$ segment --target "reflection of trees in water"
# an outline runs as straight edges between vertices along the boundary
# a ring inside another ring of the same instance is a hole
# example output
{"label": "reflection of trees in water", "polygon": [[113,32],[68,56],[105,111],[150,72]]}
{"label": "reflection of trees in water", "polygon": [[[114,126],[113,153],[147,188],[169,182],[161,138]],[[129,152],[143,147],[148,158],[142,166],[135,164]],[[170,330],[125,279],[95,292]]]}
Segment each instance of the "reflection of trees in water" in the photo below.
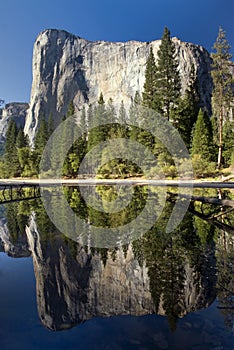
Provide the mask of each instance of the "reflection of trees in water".
{"label": "reflection of trees in water", "polygon": [[[165,209],[154,227],[139,240],[133,243],[134,252],[139,261],[146,261],[150,282],[151,293],[156,307],[157,312],[160,307],[164,309],[171,329],[175,330],[178,317],[182,316],[184,309],[183,301],[185,293],[186,273],[186,265],[188,264],[193,270],[197,292],[199,294],[200,283],[204,281],[205,277],[209,277],[205,292],[211,297],[212,292],[208,291],[214,287],[215,280],[214,271],[208,275],[205,270],[209,268],[205,259],[205,253],[214,254],[214,245],[206,239],[204,241],[204,235],[201,231],[201,227],[196,227],[196,224],[191,213],[187,213],[181,223],[174,232],[169,234],[165,232],[166,225],[169,219],[173,207],[173,203],[167,202]],[[215,260],[211,258],[209,262],[215,265]],[[203,236],[203,243],[200,237]]]}
{"label": "reflection of trees in water", "polygon": [[[211,221],[205,221],[188,211],[182,222],[173,233],[167,234],[165,229],[173,208],[173,203],[167,201],[163,212],[153,227],[139,239],[132,243],[134,255],[141,266],[146,265],[149,279],[150,289],[156,312],[164,311],[167,316],[171,330],[176,328],[177,319],[185,313],[208,304],[213,301],[215,296],[216,272],[215,245],[217,243],[217,260],[218,276],[217,289],[219,305],[228,325],[232,323],[234,305],[233,300],[234,282],[233,277],[234,261],[233,244],[224,232],[220,232],[213,226]],[[6,206],[9,231],[13,240],[20,236],[25,234],[25,226],[28,222],[31,211],[35,212],[37,225],[42,243],[46,245],[50,242],[51,250],[58,234],[67,247],[72,259],[76,259],[79,252],[78,244],[65,236],[61,235],[50,221],[40,200],[27,202],[13,203]],[[123,225],[135,218],[144,206],[147,195],[146,187],[134,187],[133,198],[126,208],[116,214],[105,214],[91,208],[86,205],[78,189],[67,188],[64,190],[67,200],[74,211],[79,214],[81,218],[93,223],[97,226],[114,226]],[[119,247],[114,249],[85,247],[86,251],[93,256],[98,253],[105,267],[108,259],[115,261]],[[187,285],[190,270],[193,276],[192,287],[195,291],[196,297],[195,306],[185,302]],[[98,189],[99,195],[107,200],[115,198],[115,194],[108,185]],[[206,215],[210,214],[214,208],[208,204],[203,204],[202,213]],[[192,209],[199,211],[200,203],[195,203]],[[127,257],[128,244],[121,248]],[[234,213],[229,214],[229,223],[233,223]]]}
{"label": "reflection of trees in water", "polygon": [[228,233],[224,231],[220,233],[218,241],[217,258],[218,276],[217,283],[217,287],[218,307],[224,318],[225,323],[229,328],[233,328],[234,322],[234,240],[233,236]]}
{"label": "reflection of trees in water", "polygon": [[[228,232],[222,230],[218,230],[213,228],[216,234],[216,247],[217,269],[217,285],[216,287],[217,291],[218,307],[223,315],[225,323],[228,327],[232,328],[234,323],[234,243],[232,231],[234,232],[234,210],[228,211],[228,216],[226,210],[222,207],[219,213],[214,216],[218,216],[221,224],[217,227],[228,227]],[[200,220],[200,225],[205,226],[211,226],[207,221],[205,222]],[[207,232],[212,232],[206,229],[202,231],[202,237],[207,236]],[[216,221],[213,225],[217,226]]]}
{"label": "reflection of trees in water", "polygon": [[19,203],[10,203],[6,204],[6,213],[7,225],[9,233],[12,243],[16,243],[18,240],[22,240],[23,237],[26,238],[25,233],[25,227],[28,223],[29,216],[31,211],[30,206],[28,202],[23,202],[23,201]]}
{"label": "reflection of trees in water", "polygon": [[234,207],[233,194],[226,190],[218,190],[216,198],[214,196],[195,204],[193,209],[194,219],[199,229],[199,235],[203,242],[211,232],[215,237],[216,247],[217,271],[217,284],[216,286],[218,303],[218,307],[224,318],[225,323],[229,328],[233,328],[234,322],[234,240],[233,236],[234,232]]}

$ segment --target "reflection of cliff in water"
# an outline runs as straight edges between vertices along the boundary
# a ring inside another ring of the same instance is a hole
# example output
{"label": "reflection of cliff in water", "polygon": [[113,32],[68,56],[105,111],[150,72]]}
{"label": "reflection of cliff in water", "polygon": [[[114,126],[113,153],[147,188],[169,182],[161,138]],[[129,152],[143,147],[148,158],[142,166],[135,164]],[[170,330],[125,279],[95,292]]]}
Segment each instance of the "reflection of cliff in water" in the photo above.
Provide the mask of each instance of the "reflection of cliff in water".
{"label": "reflection of cliff in water", "polygon": [[[177,317],[181,317],[190,312],[210,305],[215,297],[215,254],[213,245],[206,245],[193,256],[184,250],[178,250],[178,243],[174,252],[172,247],[168,246],[165,251],[161,253],[161,257],[154,252],[145,259],[142,252],[137,245],[143,245],[140,241],[130,246],[110,251],[105,249],[93,250],[87,250],[70,240],[60,235],[56,234],[48,240],[44,240],[37,227],[33,216],[30,225],[27,229],[27,235],[33,257],[35,273],[37,284],[37,298],[39,315],[43,324],[50,329],[57,330],[70,327],[75,324],[82,322],[97,316],[130,315],[142,315],[152,313],[167,315],[171,328],[175,327]],[[145,237],[145,244],[143,248],[146,254],[148,249],[147,242],[151,245],[150,238]],[[158,243],[159,251],[161,248]]]}
{"label": "reflection of cliff in water", "polygon": [[[13,245],[16,243],[20,256],[27,255],[31,252],[33,258],[36,281],[38,312],[43,325],[52,330],[58,330],[68,328],[97,316],[130,315],[143,315],[153,313],[167,316],[171,329],[175,329],[177,319],[191,312],[209,306],[214,300],[216,296],[216,269],[215,246],[213,238],[214,229],[188,213],[176,231],[170,234],[165,233],[165,228],[173,206],[171,203],[167,203],[164,211],[154,227],[141,238],[128,245],[110,250],[103,248],[98,249],[83,247],[59,233],[50,222],[43,208],[38,201],[32,206],[33,212],[28,207],[21,210],[18,216],[13,211],[8,219],[8,241]],[[18,223],[13,220],[19,220],[22,211],[26,213]],[[17,203],[7,209],[12,210],[17,207]],[[21,240],[22,250],[18,248]],[[26,236],[24,229],[26,225]],[[5,228],[5,239],[7,235]]]}

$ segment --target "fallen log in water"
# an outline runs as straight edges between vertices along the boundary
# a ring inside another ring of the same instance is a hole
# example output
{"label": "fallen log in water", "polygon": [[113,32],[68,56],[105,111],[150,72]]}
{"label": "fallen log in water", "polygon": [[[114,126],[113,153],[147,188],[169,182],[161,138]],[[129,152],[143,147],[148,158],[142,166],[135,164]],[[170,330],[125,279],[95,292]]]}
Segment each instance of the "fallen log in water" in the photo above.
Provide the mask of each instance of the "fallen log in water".
{"label": "fallen log in water", "polygon": [[198,201],[202,203],[206,203],[216,205],[230,207],[234,208],[234,200],[225,199],[221,199],[212,197],[196,196],[193,195],[191,196],[184,194],[177,194],[169,192],[168,193],[169,195],[176,196],[183,198],[189,199],[192,201]]}
{"label": "fallen log in water", "polygon": [[217,227],[218,228],[231,234],[234,235],[234,227],[223,222],[216,220],[217,219],[211,216],[212,217],[210,217],[195,210],[191,207],[188,208],[189,212],[190,212],[194,215],[195,215],[205,221]]}

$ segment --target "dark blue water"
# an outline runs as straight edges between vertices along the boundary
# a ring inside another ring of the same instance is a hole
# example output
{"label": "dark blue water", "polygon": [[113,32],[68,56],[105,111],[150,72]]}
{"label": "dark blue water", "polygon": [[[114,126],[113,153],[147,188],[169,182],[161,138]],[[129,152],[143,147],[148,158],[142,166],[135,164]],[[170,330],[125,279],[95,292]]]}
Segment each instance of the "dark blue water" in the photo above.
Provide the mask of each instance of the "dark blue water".
{"label": "dark blue water", "polygon": [[136,317],[130,316],[119,316],[103,318],[98,317],[83,323],[69,330],[54,332],[43,327],[38,317],[36,301],[35,279],[33,269],[32,258],[12,258],[3,253],[0,253],[0,327],[1,350],[31,349],[35,350],[48,349],[52,350],[95,349],[188,349],[234,349],[234,333],[226,328],[216,302],[206,309],[191,313],[179,320],[176,331],[172,334],[165,317],[154,315]]}

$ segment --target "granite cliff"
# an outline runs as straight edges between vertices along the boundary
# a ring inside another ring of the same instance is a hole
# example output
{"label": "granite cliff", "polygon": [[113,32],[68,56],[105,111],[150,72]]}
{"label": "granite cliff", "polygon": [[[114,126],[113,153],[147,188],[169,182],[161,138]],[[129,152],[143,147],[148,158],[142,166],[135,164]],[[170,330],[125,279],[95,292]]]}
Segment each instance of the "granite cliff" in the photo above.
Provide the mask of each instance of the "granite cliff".
{"label": "granite cliff", "polygon": [[16,123],[18,127],[20,126],[24,128],[26,116],[29,105],[28,103],[13,102],[5,105],[5,107],[0,109],[0,143],[4,143],[7,130],[9,122],[12,118]]}
{"label": "granite cliff", "polygon": [[[69,102],[73,100],[77,110],[81,109],[82,105],[92,103],[97,100],[101,91],[106,99],[113,98],[117,108],[122,100],[128,106],[136,91],[142,92],[143,88],[145,68],[150,46],[152,46],[156,58],[160,40],[145,42],[134,41],[124,42],[106,42],[102,41],[92,42],[73,35],[64,31],[52,29],[41,32],[35,41],[33,53],[33,79],[31,91],[30,106],[27,115],[24,133],[28,134],[31,142],[34,138],[40,116],[44,114],[47,118],[51,112],[55,121],[59,122],[64,114],[66,114]],[[173,38],[179,63],[179,70],[181,75],[183,92],[187,85],[192,64],[199,80],[202,101],[203,105],[210,109],[210,101],[212,86],[210,75],[210,55],[203,47],[189,43],[183,42],[176,38]]]}

